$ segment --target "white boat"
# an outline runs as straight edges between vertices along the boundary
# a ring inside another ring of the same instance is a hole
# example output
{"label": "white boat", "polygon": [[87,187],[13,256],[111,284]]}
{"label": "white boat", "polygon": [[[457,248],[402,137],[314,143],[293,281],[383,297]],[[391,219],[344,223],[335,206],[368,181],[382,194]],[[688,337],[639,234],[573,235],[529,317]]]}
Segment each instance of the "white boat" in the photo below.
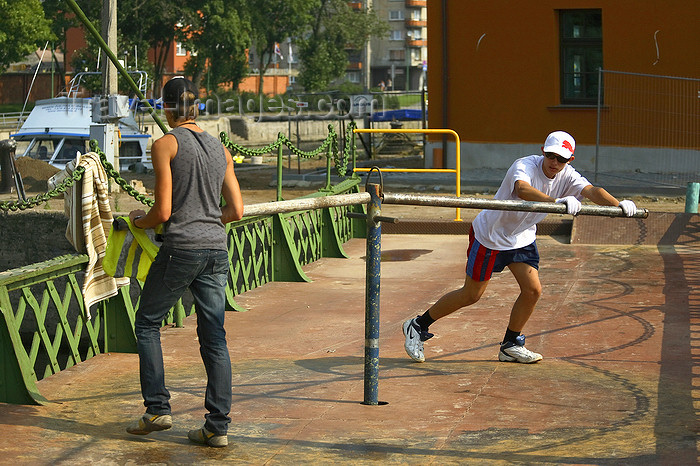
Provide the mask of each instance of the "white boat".
{"label": "white boat", "polygon": [[[92,98],[77,97],[80,81],[85,75],[100,74],[87,72],[77,74],[73,79],[67,95],[38,101],[19,130],[9,136],[17,142],[16,154],[45,161],[58,168],[63,169],[67,163],[75,158],[77,152],[85,153],[89,151],[90,128],[93,124],[92,111]],[[142,131],[134,117],[134,105],[129,107],[129,116],[119,119],[119,171],[137,168],[137,163],[148,169],[152,168],[148,146],[148,139],[152,136]],[[145,90],[145,84],[141,81],[140,86]]]}

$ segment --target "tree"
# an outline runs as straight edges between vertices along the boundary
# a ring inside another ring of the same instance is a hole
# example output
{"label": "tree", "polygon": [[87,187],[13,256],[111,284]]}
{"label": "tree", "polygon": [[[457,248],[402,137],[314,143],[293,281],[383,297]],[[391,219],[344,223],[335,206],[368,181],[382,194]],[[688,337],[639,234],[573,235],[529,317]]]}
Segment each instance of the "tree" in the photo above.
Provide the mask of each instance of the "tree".
{"label": "tree", "polygon": [[164,74],[167,56],[173,43],[182,39],[182,25],[192,23],[198,14],[190,3],[167,0],[119,0],[118,9],[118,27],[123,37],[128,39],[134,44],[144,44],[144,49],[152,48],[154,52],[154,93],[159,97],[162,86],[162,79]]}
{"label": "tree", "polygon": [[320,7],[315,10],[310,32],[300,43],[299,54],[301,61],[299,80],[303,87],[308,90],[324,90],[333,80],[343,76],[348,65],[348,53],[353,50],[362,49],[371,36],[380,36],[388,33],[388,24],[384,21],[379,19],[373,10],[355,10],[349,7],[347,2],[343,0],[320,0]]}
{"label": "tree", "polygon": [[252,31],[252,41],[257,57],[256,63],[259,74],[258,94],[262,96],[264,75],[275,59],[275,44],[283,43],[286,38],[299,36],[308,29],[308,26],[313,19],[312,12],[320,6],[322,0],[257,0],[251,4],[249,11]]}
{"label": "tree", "polygon": [[198,13],[192,19],[192,23],[182,28],[181,35],[183,44],[192,53],[185,65],[185,73],[192,77],[197,86],[201,87],[200,82],[204,79],[208,90],[211,86],[216,87],[224,83],[230,83],[235,88],[245,75],[247,67],[246,49],[250,47],[250,25],[247,18],[242,18],[238,11],[244,12],[243,2],[227,0],[200,0],[195,7]]}
{"label": "tree", "polygon": [[[81,23],[76,17],[72,10],[67,6],[65,0],[43,0],[43,6],[45,14],[45,18],[50,22],[50,28],[56,39],[58,46],[57,48],[64,51],[67,49],[66,38],[67,31],[72,28],[80,27]],[[88,17],[94,17],[95,13],[99,17],[102,0],[81,1],[81,9],[85,12]],[[61,71],[62,75],[65,76],[65,69],[64,64],[58,63],[57,59],[54,54],[53,58],[57,69]]]}
{"label": "tree", "polygon": [[4,70],[12,63],[22,60],[28,55],[35,51],[47,41],[54,40],[55,36],[50,32],[49,21],[44,18],[44,12],[40,0],[0,0],[0,10],[2,14],[0,18],[0,69]]}

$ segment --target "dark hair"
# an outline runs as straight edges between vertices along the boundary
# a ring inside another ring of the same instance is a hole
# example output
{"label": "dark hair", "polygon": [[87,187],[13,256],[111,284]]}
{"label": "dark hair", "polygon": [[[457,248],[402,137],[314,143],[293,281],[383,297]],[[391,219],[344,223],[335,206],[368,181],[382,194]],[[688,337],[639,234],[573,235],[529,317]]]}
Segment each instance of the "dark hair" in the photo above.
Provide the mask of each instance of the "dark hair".
{"label": "dark hair", "polygon": [[198,92],[193,82],[181,76],[177,76],[168,81],[164,86],[162,96],[164,104],[167,104],[168,110],[173,110],[177,113],[177,118],[195,118],[197,115],[197,106],[195,101],[198,97]]}

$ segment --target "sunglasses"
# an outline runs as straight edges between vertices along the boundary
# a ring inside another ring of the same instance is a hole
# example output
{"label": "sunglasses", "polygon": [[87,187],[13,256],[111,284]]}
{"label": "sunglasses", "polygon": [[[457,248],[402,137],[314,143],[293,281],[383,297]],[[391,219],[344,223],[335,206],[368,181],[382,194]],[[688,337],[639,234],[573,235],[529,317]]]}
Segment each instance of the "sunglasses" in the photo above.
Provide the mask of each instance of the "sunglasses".
{"label": "sunglasses", "polygon": [[544,155],[547,158],[551,160],[551,159],[555,159],[560,163],[565,164],[563,163],[568,163],[570,159],[568,159],[550,152],[545,152]]}

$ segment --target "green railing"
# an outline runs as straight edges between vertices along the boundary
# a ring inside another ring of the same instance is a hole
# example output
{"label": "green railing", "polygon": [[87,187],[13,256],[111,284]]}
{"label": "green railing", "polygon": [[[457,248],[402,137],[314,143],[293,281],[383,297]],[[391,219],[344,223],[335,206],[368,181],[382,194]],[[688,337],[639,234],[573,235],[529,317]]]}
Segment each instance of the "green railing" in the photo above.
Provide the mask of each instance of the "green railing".
{"label": "green railing", "polygon": [[[38,390],[35,382],[101,353],[110,352],[136,352],[134,321],[142,284],[135,280],[121,288],[116,296],[94,305],[89,318],[83,302],[80,285],[88,259],[86,255],[74,254],[0,273],[0,402],[24,404],[39,404],[46,401]],[[310,281],[301,268],[322,257],[346,257],[342,244],[354,237],[365,237],[365,221],[347,217],[349,211],[364,212],[364,206],[356,205],[248,218],[226,225],[230,270],[226,291],[228,310],[245,310],[234,301],[236,296],[272,281]],[[22,202],[4,202],[0,206],[6,212],[32,208],[62,193],[82,177],[82,171],[77,170],[53,191]],[[127,192],[146,205],[152,205],[153,200],[137,193],[119,175],[93,141],[90,148],[100,155],[107,174]],[[331,187],[329,173],[326,184],[319,192],[309,195],[315,197],[359,191],[360,178],[350,177]],[[194,313],[193,303],[186,295],[169,313],[163,323],[182,327],[185,317]],[[348,158],[337,154],[337,135],[332,131],[321,147],[344,175]],[[274,150],[289,142],[281,137],[267,148]],[[237,152],[247,153],[247,149],[233,145],[222,136],[222,141]],[[318,150],[302,154],[322,153]]]}

